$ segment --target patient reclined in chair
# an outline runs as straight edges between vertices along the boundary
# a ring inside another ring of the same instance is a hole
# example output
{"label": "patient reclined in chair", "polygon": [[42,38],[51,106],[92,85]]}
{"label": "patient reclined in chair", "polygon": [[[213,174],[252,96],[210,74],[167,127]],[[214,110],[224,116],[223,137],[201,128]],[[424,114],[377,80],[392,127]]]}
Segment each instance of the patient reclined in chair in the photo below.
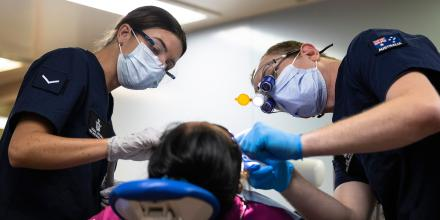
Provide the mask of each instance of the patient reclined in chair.
{"label": "patient reclined in chair", "polygon": [[196,220],[219,219],[299,219],[300,217],[268,198],[255,192],[245,191],[239,195],[242,190],[243,182],[241,171],[242,154],[231,133],[221,126],[204,122],[191,122],[178,125],[167,130],[162,136],[151,157],[148,168],[150,179],[128,182],[120,185],[111,192],[111,205],[97,215],[91,218],[97,220],[124,219],[192,219]]}
{"label": "patient reclined in chair", "polygon": [[[167,179],[145,179],[147,180],[133,181],[122,184],[113,191],[111,201],[111,205],[97,215],[91,218],[93,220],[116,220],[120,219],[153,220],[168,220],[183,219],[198,220],[217,219],[219,208],[218,202],[212,194],[201,188],[192,184],[186,182]],[[247,219],[278,219],[282,220],[293,219],[301,219],[300,216],[287,210],[286,208],[272,200],[256,192],[243,190],[240,195],[235,196],[233,206],[222,219],[232,220]]]}

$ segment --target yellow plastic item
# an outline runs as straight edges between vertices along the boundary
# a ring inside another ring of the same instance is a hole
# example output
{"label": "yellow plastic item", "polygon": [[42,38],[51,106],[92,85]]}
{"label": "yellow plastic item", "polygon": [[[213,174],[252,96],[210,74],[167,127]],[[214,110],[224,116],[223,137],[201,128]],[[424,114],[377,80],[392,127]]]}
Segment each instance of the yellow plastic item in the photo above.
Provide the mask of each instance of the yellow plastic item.
{"label": "yellow plastic item", "polygon": [[243,93],[241,94],[237,97],[235,99],[240,105],[245,106],[249,104],[252,100],[247,94],[243,94]]}

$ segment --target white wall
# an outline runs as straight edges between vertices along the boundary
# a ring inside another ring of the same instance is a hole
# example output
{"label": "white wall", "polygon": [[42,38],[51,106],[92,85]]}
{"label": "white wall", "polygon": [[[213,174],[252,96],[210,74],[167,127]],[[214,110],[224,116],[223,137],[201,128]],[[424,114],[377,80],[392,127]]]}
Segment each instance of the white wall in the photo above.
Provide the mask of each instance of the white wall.
{"label": "white wall", "polygon": [[[440,2],[434,0],[418,1],[378,1],[331,0],[241,21],[189,34],[188,39],[188,50],[172,72],[178,76],[176,80],[163,82],[159,89],[135,92],[122,89],[114,91],[115,105],[113,120],[116,132],[121,135],[140,130],[149,126],[161,129],[167,126],[170,122],[201,120],[222,124],[235,133],[249,127],[256,121],[262,121],[274,127],[296,133],[306,132],[326,125],[331,122],[331,115],[327,115],[320,119],[296,119],[286,114],[265,115],[258,109],[250,105],[246,107],[239,106],[233,99],[240,93],[253,94],[249,79],[250,72],[266,49],[277,42],[291,39],[314,43],[319,49],[332,42],[336,45],[327,51],[328,55],[342,58],[351,39],[359,32],[365,29],[377,27],[401,29],[410,33],[422,33],[431,38],[437,46],[440,40],[439,17]],[[116,179],[123,180],[142,178],[146,176],[146,163],[140,163],[121,161],[116,172]],[[322,189],[331,194],[333,182],[331,157],[319,157],[325,162],[328,171]],[[274,195],[281,201],[281,197]]]}

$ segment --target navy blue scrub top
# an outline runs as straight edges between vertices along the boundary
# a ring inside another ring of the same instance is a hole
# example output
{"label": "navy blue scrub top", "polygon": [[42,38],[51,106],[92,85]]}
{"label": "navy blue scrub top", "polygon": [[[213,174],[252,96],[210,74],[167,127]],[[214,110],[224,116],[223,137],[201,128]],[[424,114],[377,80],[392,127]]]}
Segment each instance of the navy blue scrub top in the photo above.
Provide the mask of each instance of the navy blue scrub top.
{"label": "navy blue scrub top", "polygon": [[48,121],[53,127],[55,135],[74,138],[104,138],[114,136],[111,120],[113,108],[113,98],[107,90],[103,70],[94,54],[88,51],[78,48],[66,48],[52,51],[44,55],[32,64],[25,76],[14,107],[11,113],[0,144],[0,219],[87,219],[100,211],[100,188],[106,171],[107,161],[103,160],[66,169],[52,170],[40,170],[11,167],[8,157],[8,147],[12,134],[20,116],[25,113],[38,115]]}
{"label": "navy blue scrub top", "polygon": [[[424,36],[408,34],[397,30],[373,29],[362,32],[353,39],[339,68],[336,84],[335,104],[333,118],[334,122],[361,112],[385,101],[388,90],[398,78],[412,70],[423,72],[439,92],[440,86],[440,56],[436,48],[430,40]],[[348,154],[335,156],[333,162],[335,173],[335,188],[341,184],[350,181],[359,181],[369,184],[377,199],[383,206],[386,219],[440,219],[440,210],[438,206],[438,198],[440,198],[440,177],[438,157],[435,149],[440,146],[440,134],[436,133],[418,142],[399,149],[376,153],[360,154]]]}

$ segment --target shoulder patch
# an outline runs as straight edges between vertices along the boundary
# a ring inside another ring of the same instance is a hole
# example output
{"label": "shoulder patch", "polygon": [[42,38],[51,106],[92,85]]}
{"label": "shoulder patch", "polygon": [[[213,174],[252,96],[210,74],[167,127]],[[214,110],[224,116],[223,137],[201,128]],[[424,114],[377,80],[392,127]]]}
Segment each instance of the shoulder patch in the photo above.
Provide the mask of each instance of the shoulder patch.
{"label": "shoulder patch", "polygon": [[53,70],[47,67],[43,66],[38,69],[36,74],[32,82],[33,87],[37,88],[56,94],[60,94],[60,93],[63,88],[66,81],[66,73],[59,71]]}
{"label": "shoulder patch", "polygon": [[381,53],[388,50],[402,46],[406,44],[405,40],[400,36],[401,35],[397,33],[395,34],[385,35],[377,39],[372,41],[372,43],[374,47],[376,50],[376,54]]}

